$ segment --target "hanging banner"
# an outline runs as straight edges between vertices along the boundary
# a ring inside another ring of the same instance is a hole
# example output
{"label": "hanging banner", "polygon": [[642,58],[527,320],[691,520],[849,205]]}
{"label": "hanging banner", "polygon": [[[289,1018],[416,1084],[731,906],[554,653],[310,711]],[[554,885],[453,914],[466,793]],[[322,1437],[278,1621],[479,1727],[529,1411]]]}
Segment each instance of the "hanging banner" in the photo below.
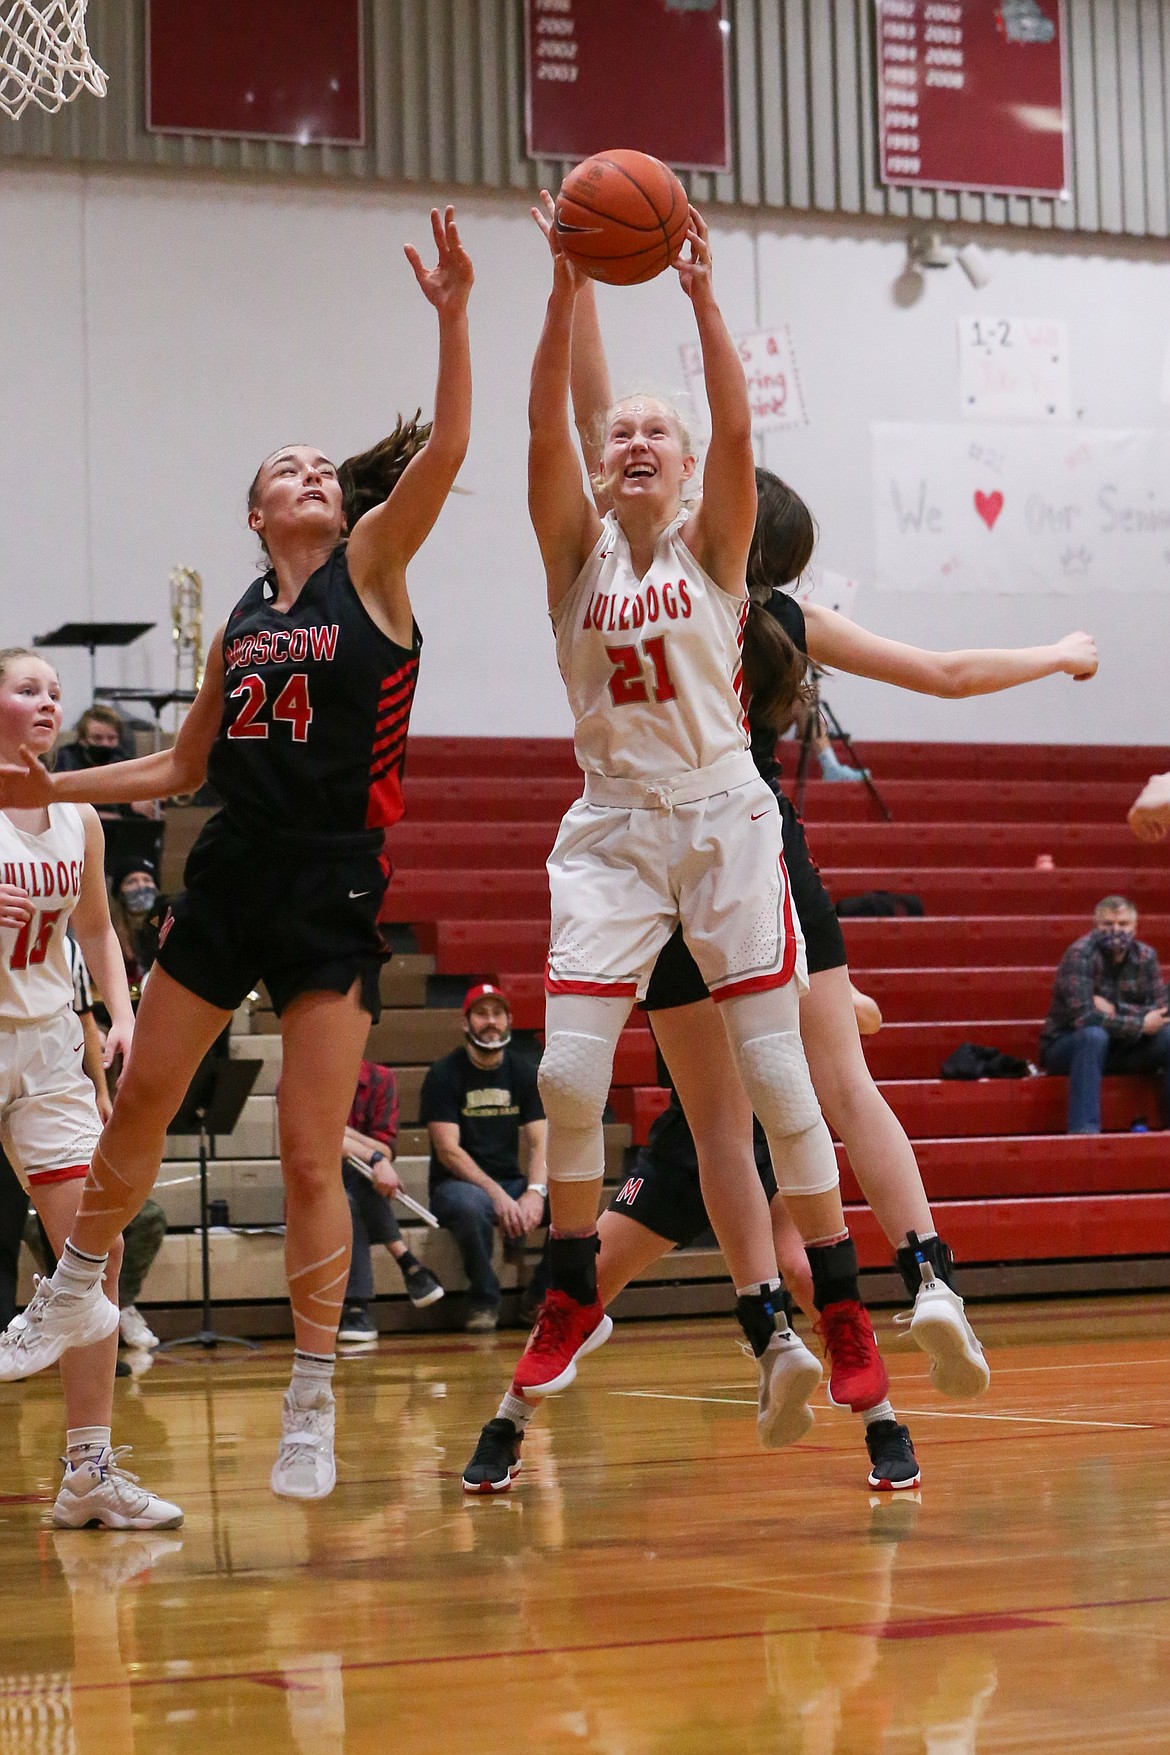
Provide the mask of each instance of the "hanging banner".
{"label": "hanging banner", "polygon": [[871,428],[876,548],[875,584],[880,590],[980,592],[1017,595],[1170,591],[1170,431],[1116,431],[1017,425],[981,427],[879,423]]}
{"label": "hanging banner", "polygon": [[146,123],[148,131],[284,140],[301,144],[364,144],[363,0],[204,0],[195,8],[186,0],[146,0],[147,64]]}
{"label": "hanging banner", "polygon": [[1068,189],[1068,136],[1061,0],[886,0],[876,0],[880,174],[886,184],[991,192],[1064,196]]}
{"label": "hanging banner", "polygon": [[729,25],[726,0],[526,0],[526,147],[529,158],[578,160],[615,147],[645,151],[673,166],[726,172],[730,167]]}
{"label": "hanging banner", "polygon": [[958,318],[960,405],[965,418],[983,421],[1044,421],[1068,423],[1073,417],[1068,324],[1061,319],[990,317],[983,314]]}

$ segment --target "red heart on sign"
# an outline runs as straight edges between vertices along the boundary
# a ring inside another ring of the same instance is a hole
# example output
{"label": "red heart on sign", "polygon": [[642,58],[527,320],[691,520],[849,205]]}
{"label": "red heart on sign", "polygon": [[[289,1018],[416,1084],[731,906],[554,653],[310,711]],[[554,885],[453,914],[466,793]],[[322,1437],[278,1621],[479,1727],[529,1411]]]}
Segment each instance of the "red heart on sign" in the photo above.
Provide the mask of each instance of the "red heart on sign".
{"label": "red heart on sign", "polygon": [[989,530],[993,528],[1002,510],[1004,503],[1003,493],[997,490],[989,495],[977,490],[974,495],[974,503],[977,513],[987,526]]}

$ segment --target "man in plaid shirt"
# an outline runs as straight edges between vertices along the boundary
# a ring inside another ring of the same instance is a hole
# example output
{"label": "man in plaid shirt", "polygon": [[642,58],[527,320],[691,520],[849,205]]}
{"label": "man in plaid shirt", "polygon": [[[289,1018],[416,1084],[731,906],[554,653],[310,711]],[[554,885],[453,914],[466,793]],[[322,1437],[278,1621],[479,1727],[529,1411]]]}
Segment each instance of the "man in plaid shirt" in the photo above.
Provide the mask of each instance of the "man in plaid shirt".
{"label": "man in plaid shirt", "polygon": [[1075,941],[1063,955],[1055,979],[1052,1002],[1041,1036],[1040,1055],[1045,1072],[1068,1075],[1068,1132],[1100,1133],[1100,1081],[1105,1073],[1152,1073],[1158,1077],[1162,1126],[1170,1126],[1170,1025],[1166,989],[1154,949],[1136,939],[1137,911],[1125,897],[1108,896],[1096,905],[1093,930]]}
{"label": "man in plaid shirt", "polygon": [[[371,1244],[383,1243],[395,1258],[412,1305],[422,1309],[444,1297],[442,1285],[429,1270],[419,1263],[403,1242],[390,1202],[403,1186],[394,1165],[399,1121],[398,1085],[392,1069],[363,1059],[344,1137],[343,1175],[353,1223],[353,1255],[338,1337],[344,1343],[376,1340],[378,1329],[369,1307],[374,1295]],[[354,1168],[351,1159],[365,1166],[365,1174]]]}

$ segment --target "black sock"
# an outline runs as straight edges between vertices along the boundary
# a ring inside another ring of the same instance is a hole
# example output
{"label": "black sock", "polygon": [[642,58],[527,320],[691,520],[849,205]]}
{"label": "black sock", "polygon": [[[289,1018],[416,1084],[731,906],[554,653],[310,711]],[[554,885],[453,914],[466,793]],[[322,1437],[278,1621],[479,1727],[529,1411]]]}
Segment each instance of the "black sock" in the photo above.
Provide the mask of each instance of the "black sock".
{"label": "black sock", "polygon": [[906,1245],[896,1251],[896,1262],[911,1300],[915,1298],[923,1280],[922,1265],[928,1266],[936,1277],[953,1289],[953,1254],[943,1240],[936,1235],[921,1240],[915,1232],[908,1232]]}
{"label": "black sock", "polygon": [[403,1253],[396,1258],[400,1271],[406,1273],[417,1268],[419,1264],[410,1250],[406,1249]]}
{"label": "black sock", "polygon": [[824,1310],[828,1305],[843,1301],[860,1301],[857,1276],[858,1268],[856,1249],[851,1238],[847,1237],[839,1242],[808,1246],[807,1251],[813,1282],[813,1301],[818,1311]]}
{"label": "black sock", "polygon": [[600,1248],[600,1239],[595,1232],[586,1237],[549,1237],[549,1273],[550,1287],[565,1293],[581,1305],[591,1305],[597,1300],[597,1258]]}
{"label": "black sock", "polygon": [[744,1293],[737,1296],[735,1314],[755,1357],[760,1359],[777,1329],[777,1305],[783,1289]]}

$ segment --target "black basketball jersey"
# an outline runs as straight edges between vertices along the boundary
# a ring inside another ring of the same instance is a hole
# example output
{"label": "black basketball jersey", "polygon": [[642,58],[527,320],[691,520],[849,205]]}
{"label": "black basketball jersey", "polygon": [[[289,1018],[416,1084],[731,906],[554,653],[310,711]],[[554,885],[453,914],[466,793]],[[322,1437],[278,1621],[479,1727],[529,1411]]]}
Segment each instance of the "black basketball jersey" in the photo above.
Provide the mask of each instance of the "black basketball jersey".
{"label": "black basketball jersey", "polygon": [[[780,624],[800,653],[807,657],[807,640],[803,610],[796,598],[789,593],[779,589],[774,589],[763,607]],[[752,718],[750,702],[748,713],[752,757],[762,777],[776,790],[782,771],[775,755],[776,733],[774,728]]]}
{"label": "black basketball jersey", "polygon": [[233,823],[251,837],[334,844],[355,837],[372,847],[403,812],[401,778],[408,725],[417,678],[421,636],[415,625],[411,649],[400,646],[378,628],[362,604],[348,571],[344,542],[306,582],[294,605],[285,612],[274,608],[275,578],[271,572],[253,583],[227,619],[223,641],[225,673],[223,719],[209,759],[208,778]]}

